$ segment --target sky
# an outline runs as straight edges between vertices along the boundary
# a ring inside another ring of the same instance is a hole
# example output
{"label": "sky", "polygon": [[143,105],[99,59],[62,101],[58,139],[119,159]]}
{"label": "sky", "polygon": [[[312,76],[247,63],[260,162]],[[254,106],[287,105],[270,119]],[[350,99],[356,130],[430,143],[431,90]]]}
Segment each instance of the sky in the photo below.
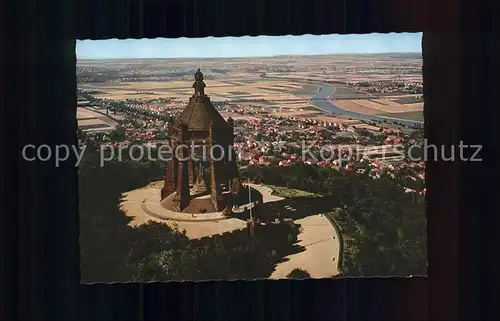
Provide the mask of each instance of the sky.
{"label": "sky", "polygon": [[365,53],[421,52],[421,45],[422,33],[399,33],[379,34],[332,35],[321,35],[236,37],[179,38],[173,39],[162,38],[150,39],[137,39],[77,40],[76,51],[77,59],[163,58],[217,58],[240,57],[263,57],[283,55],[307,55]]}

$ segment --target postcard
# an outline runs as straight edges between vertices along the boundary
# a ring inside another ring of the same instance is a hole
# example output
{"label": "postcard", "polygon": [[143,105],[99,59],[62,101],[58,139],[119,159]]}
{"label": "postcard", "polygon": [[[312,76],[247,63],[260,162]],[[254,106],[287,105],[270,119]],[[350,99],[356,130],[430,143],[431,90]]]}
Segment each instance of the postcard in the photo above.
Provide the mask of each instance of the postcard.
{"label": "postcard", "polygon": [[388,34],[275,36],[207,38],[82,40],[77,42],[77,91],[78,149],[81,283],[179,281],[381,277],[427,275],[427,249],[425,199],[425,170],[421,33],[392,33]]}

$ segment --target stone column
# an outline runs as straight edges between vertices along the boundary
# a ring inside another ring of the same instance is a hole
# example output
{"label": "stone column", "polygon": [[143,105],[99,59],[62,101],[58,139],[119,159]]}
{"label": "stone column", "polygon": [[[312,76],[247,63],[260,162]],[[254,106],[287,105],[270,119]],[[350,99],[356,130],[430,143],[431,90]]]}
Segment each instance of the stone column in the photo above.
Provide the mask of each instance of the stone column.
{"label": "stone column", "polygon": [[176,187],[174,179],[174,167],[173,160],[168,160],[166,166],[166,172],[164,186],[161,191],[161,200],[165,199],[165,198],[176,190]]}
{"label": "stone column", "polygon": [[175,156],[172,160],[173,176],[174,186],[177,186],[179,173],[179,162],[177,158]]}
{"label": "stone column", "polygon": [[230,127],[229,133],[228,146],[228,152],[229,170],[231,178],[233,178],[238,177],[237,162],[236,157],[237,157],[236,153],[234,149],[234,121],[231,117],[228,119],[228,123]]}

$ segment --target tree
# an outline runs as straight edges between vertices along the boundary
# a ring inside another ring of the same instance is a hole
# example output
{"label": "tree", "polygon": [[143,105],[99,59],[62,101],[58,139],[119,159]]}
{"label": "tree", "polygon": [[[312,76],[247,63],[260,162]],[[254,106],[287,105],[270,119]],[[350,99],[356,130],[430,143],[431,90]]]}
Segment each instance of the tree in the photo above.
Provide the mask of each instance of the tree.
{"label": "tree", "polygon": [[168,138],[168,137],[167,133],[166,133],[162,131],[157,131],[155,134],[155,139],[162,140],[164,140]]}
{"label": "tree", "polygon": [[199,279],[200,273],[203,272],[196,268],[200,253],[188,247],[183,249],[170,249],[159,252],[155,252],[144,258],[137,264],[136,273],[133,279],[138,282],[159,281],[168,281],[175,280],[179,281],[184,280],[194,280]]}
{"label": "tree", "polygon": [[77,139],[84,141],[87,137],[87,135],[84,131],[79,128],[77,130]]}
{"label": "tree", "polygon": [[309,273],[305,270],[298,268],[294,268],[286,277],[289,279],[306,279],[311,277]]}
{"label": "tree", "polygon": [[111,141],[123,141],[126,137],[126,132],[124,127],[122,126],[118,126],[110,133],[109,137]]}
{"label": "tree", "polygon": [[169,125],[173,125],[175,121],[175,118],[173,116],[169,115],[166,116],[166,121]]}

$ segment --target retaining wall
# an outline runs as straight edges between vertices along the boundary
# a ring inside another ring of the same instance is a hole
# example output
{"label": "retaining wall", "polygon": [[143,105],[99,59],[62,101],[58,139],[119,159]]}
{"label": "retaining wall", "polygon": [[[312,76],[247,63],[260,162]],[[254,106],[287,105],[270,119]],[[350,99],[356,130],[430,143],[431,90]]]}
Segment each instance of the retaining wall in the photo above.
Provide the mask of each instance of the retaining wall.
{"label": "retaining wall", "polygon": [[[175,212],[164,208],[160,208],[161,213],[157,213],[149,208],[147,203],[149,199],[145,199],[142,203],[141,207],[146,214],[155,218],[166,221],[179,222],[214,222],[224,220],[227,218],[223,217],[221,212],[210,213],[200,214],[195,214],[196,216],[195,218],[191,217],[192,214],[186,213]],[[161,205],[158,201],[158,205],[155,207],[161,207]]]}
{"label": "retaining wall", "polygon": [[330,213],[324,215],[326,216],[326,217],[332,226],[335,230],[338,238],[339,244],[339,250],[338,269],[339,273],[341,274],[343,270],[344,254],[344,242],[340,227],[337,224]]}
{"label": "retaining wall", "polygon": [[[251,241],[249,229],[246,227],[222,233],[190,240],[196,245],[194,246],[201,246],[214,244],[214,241],[218,240],[222,242],[226,245],[233,246],[243,245],[247,244]],[[256,226],[255,232],[256,234],[255,238],[265,242],[266,240],[279,243],[288,242],[286,233],[290,233],[290,228],[296,227],[296,224],[292,222],[285,222],[281,224],[270,224],[263,226]]]}
{"label": "retaining wall", "polygon": [[196,246],[201,246],[213,244],[215,240],[220,240],[220,241],[234,246],[243,244],[247,244],[250,240],[249,232],[246,227],[240,229],[224,232],[223,233],[199,238],[195,239],[191,239],[191,242]]}

